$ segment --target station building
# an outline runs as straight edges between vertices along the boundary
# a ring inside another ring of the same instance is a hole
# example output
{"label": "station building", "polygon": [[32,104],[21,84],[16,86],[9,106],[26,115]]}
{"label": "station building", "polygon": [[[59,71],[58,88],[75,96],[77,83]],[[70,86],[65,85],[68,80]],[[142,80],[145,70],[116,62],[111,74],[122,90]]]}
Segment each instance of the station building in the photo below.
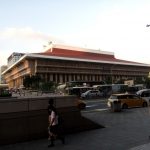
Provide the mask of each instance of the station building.
{"label": "station building", "polygon": [[105,81],[108,77],[112,77],[112,81],[117,80],[123,79],[125,80],[130,78],[134,80],[139,77],[148,77],[150,70],[150,65],[148,64],[141,63],[130,61],[123,60],[115,58],[114,53],[105,51],[88,49],[76,47],[61,45],[55,45],[51,44],[44,52],[38,53],[26,53],[18,60],[7,68],[3,73],[5,79],[7,84],[8,83],[10,88],[13,87],[18,87],[23,84],[23,79],[28,75],[33,76],[31,75],[36,75],[40,76],[43,81],[48,82],[52,81],[56,83],[65,83],[71,81]]}

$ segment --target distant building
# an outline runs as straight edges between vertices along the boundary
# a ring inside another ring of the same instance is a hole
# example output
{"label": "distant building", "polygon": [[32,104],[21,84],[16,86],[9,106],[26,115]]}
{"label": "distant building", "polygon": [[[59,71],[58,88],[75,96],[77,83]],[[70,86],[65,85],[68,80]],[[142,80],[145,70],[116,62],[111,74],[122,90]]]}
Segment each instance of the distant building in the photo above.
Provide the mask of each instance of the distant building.
{"label": "distant building", "polygon": [[8,68],[7,65],[3,65],[2,67],[1,65],[0,72],[0,82],[1,84],[5,84],[6,82],[3,75],[2,76],[2,72],[6,70]]}
{"label": "distant building", "polygon": [[9,85],[9,87],[18,87],[23,84],[23,79],[28,75],[32,76],[33,75],[37,75],[41,77],[42,81],[47,82],[52,81],[56,83],[65,83],[71,81],[86,81],[100,81],[104,81],[108,78],[111,78],[112,81],[122,79],[130,79],[134,80],[138,77],[147,78],[150,71],[150,65],[146,64],[129,61],[118,59],[115,58],[114,53],[110,52],[81,48],[62,45],[51,45],[45,52],[37,53],[29,53],[24,55],[17,61],[6,70],[2,73],[5,77],[6,81]]}
{"label": "distant building", "polygon": [[24,54],[24,53],[13,52],[9,57],[8,56],[7,63],[8,67],[9,67],[20,59]]}

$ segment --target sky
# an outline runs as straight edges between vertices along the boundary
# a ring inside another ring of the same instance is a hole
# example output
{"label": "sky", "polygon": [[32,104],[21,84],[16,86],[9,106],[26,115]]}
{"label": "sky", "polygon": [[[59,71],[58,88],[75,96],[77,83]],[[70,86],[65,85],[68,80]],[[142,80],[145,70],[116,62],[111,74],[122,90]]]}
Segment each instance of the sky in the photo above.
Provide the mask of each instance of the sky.
{"label": "sky", "polygon": [[147,24],[150,24],[150,0],[42,0],[0,0],[0,65],[7,65],[7,58],[14,52],[21,52],[28,53],[43,52],[43,45],[46,45],[50,40],[55,44],[61,44],[80,47],[87,48],[95,50],[99,49],[105,51],[114,52],[115,58],[126,60],[150,64],[150,27],[146,27]]}

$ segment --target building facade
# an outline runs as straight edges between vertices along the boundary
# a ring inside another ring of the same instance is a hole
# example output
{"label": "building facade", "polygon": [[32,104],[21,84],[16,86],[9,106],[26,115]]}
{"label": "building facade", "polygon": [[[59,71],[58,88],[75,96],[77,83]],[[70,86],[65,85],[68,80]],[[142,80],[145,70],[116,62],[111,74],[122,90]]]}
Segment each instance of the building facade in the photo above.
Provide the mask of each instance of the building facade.
{"label": "building facade", "polygon": [[109,77],[111,77],[112,81],[116,80],[125,79],[129,78],[134,80],[138,77],[143,77],[141,78],[147,77],[150,71],[150,65],[146,64],[129,61],[121,60],[115,58],[114,53],[97,50],[92,50],[75,47],[66,46],[60,45],[54,45],[48,49],[44,52],[38,53],[31,53],[23,55],[22,57],[6,70],[2,73],[5,77],[6,83],[8,83],[10,87],[18,87],[23,84],[23,79],[28,75],[32,76],[33,75],[38,75],[43,81],[48,82],[52,81],[56,83],[65,83],[71,81],[105,81]]}
{"label": "building facade", "polygon": [[4,65],[0,67],[0,84],[5,84],[6,82],[4,78],[4,75],[2,75],[2,71],[3,72],[7,69],[7,65]]}
{"label": "building facade", "polygon": [[24,54],[25,53],[20,53],[14,52],[8,57],[7,62],[8,67],[9,67],[19,60]]}

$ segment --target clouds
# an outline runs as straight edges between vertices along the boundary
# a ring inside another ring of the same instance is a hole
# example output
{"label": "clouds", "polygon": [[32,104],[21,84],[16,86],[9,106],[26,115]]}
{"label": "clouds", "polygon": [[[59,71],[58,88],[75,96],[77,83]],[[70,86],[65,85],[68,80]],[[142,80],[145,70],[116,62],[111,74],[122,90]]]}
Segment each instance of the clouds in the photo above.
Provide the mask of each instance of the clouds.
{"label": "clouds", "polygon": [[35,31],[31,28],[30,27],[27,27],[23,28],[6,28],[0,31],[0,52],[2,52],[0,56],[0,65],[5,64],[6,64],[7,58],[12,54],[10,53],[17,52],[26,52],[24,53],[33,52],[39,52],[43,51],[43,46],[45,43],[46,45],[48,41],[52,41],[55,43],[63,43],[63,41],[48,34],[43,33],[39,31]]}
{"label": "clouds", "polygon": [[[116,57],[120,59],[124,59],[132,61],[150,63],[149,57],[150,45],[149,43],[150,39],[150,27],[146,29],[146,24],[150,24],[150,4],[149,0],[142,1],[140,0],[132,0],[120,1],[116,0],[110,1],[95,1],[96,2],[91,1],[78,3],[80,7],[77,7],[71,3],[68,6],[68,2],[63,1],[63,8],[60,2],[58,3],[53,2],[43,3],[42,7],[37,2],[35,8],[35,3],[31,3],[30,7],[32,11],[25,12],[29,5],[21,5],[23,9],[16,9],[20,6],[18,2],[15,9],[11,10],[7,9],[8,14],[3,11],[0,14],[4,14],[6,19],[0,25],[0,50],[1,54],[5,55],[5,60],[12,52],[39,52],[43,51],[43,45],[47,44],[48,41],[52,41],[53,43],[66,44],[88,48],[114,52]],[[11,12],[16,10],[20,10],[13,13],[15,14],[11,21]],[[18,13],[22,13],[21,18],[18,18]],[[4,59],[0,54],[0,61]],[[24,26],[21,28],[16,28],[20,26]]]}
{"label": "clouds", "polygon": [[16,38],[14,39],[30,40],[36,40],[47,41],[51,39],[52,41],[56,41],[56,42],[60,40],[58,39],[53,37],[47,34],[43,33],[39,31],[35,31],[31,28],[30,27],[27,27],[23,28],[6,28],[2,31],[0,31],[0,39],[11,39]]}

